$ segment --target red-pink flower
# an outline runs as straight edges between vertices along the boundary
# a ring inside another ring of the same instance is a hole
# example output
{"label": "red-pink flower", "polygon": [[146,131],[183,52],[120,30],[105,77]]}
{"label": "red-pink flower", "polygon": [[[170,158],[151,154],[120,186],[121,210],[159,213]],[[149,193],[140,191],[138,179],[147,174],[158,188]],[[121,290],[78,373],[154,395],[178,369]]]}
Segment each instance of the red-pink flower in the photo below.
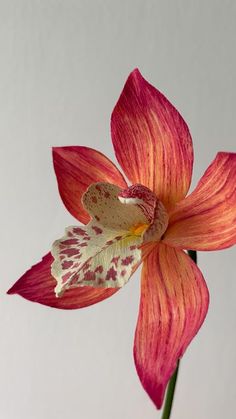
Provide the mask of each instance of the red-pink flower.
{"label": "red-pink flower", "polygon": [[220,152],[206,171],[193,192],[186,197],[191,181],[193,158],[192,140],[187,125],[177,111],[163,95],[146,81],[136,68],[130,75],[112,114],[111,123],[111,133],[116,157],[126,176],[133,186],[128,186],[123,176],[113,163],[97,150],[78,146],[53,148],[54,165],[61,197],[69,212],[84,225],[68,227],[64,236],[53,244],[51,252],[22,276],[7,293],[17,293],[29,300],[57,308],[68,309],[82,308],[100,301],[116,293],[128,280],[142,261],[141,298],[134,345],[134,357],[137,371],[143,386],[157,407],[161,407],[166,386],[180,358],[199,329],[206,316],[209,300],[207,287],[200,271],[184,250],[218,250],[234,245],[236,241],[236,153]]}

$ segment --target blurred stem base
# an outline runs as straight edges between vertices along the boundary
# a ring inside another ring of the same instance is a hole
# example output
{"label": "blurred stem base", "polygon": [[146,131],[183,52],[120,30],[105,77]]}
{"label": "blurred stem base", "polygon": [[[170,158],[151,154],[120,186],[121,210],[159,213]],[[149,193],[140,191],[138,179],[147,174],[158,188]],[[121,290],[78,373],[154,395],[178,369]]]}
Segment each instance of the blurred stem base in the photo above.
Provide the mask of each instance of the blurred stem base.
{"label": "blurred stem base", "polygon": [[[176,385],[179,369],[180,361],[178,360],[177,366],[175,371],[169,382],[166,394],[165,402],[161,419],[169,419],[171,416],[172,407],[175,393]],[[188,254],[195,263],[197,264],[197,252],[189,249]]]}

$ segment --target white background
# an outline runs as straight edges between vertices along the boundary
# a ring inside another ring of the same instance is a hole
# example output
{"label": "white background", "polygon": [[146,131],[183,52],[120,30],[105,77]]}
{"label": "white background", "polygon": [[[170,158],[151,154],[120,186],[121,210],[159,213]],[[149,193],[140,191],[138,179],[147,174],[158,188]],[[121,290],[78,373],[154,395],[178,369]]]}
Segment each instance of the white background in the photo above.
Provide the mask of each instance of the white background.
{"label": "white background", "polygon": [[[52,165],[51,145],[86,145],[99,149],[114,160],[109,131],[110,114],[129,72],[137,65],[146,78],[164,92],[180,111],[188,123],[192,133],[195,148],[194,185],[218,150],[235,151],[236,123],[235,107],[236,99],[235,74],[236,3],[232,0],[184,1],[107,1],[0,0],[0,131],[1,231],[0,334],[0,419],[152,419],[161,418],[139,383],[132,357],[132,347],[139,302],[139,273],[114,297],[90,308],[68,312],[56,310],[28,302],[17,296],[6,296],[5,292],[21,274],[45,254],[54,240],[62,235],[64,227],[75,222],[60,201]],[[208,317],[200,332],[188,349],[182,362],[172,419],[234,419],[236,392],[235,386],[236,362],[235,345],[236,313],[235,248],[224,251],[199,254],[199,264],[206,278],[211,293],[211,302]]]}

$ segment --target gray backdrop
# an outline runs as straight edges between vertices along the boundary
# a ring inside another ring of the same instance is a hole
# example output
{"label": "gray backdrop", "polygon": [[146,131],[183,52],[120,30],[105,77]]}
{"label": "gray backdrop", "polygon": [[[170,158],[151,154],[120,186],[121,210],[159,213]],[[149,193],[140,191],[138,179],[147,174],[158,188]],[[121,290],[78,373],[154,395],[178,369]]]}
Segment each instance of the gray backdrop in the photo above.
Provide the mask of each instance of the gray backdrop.
{"label": "gray backdrop", "polygon": [[[60,201],[51,160],[51,145],[85,145],[99,149],[114,160],[109,131],[109,118],[127,75],[137,65],[146,78],[163,91],[182,113],[191,128],[195,149],[194,184],[219,150],[235,151],[236,61],[235,57],[236,13],[236,1],[183,1],[107,1],[0,0],[0,95],[1,187],[1,292],[0,315],[1,319],[0,374],[0,419],[155,419],[160,417],[139,383],[132,357],[132,347],[139,300],[139,273],[114,297],[98,305],[78,311],[63,312],[30,303],[16,296],[6,296],[5,292],[22,273],[46,253],[54,239],[61,236],[65,226],[75,223]],[[187,351],[182,362],[174,409],[173,419],[211,419],[233,418],[235,409],[235,343],[236,315],[235,248],[223,251],[199,254],[199,263],[209,286],[211,297],[210,310],[205,324]]]}

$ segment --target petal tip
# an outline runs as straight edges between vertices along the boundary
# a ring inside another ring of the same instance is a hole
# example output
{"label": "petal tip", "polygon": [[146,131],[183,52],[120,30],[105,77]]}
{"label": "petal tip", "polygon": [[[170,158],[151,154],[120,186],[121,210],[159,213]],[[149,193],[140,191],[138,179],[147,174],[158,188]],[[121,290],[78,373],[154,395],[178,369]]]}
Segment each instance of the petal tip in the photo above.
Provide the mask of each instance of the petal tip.
{"label": "petal tip", "polygon": [[14,284],[6,293],[8,295],[16,294],[15,293],[14,288]]}
{"label": "petal tip", "polygon": [[60,151],[61,150],[62,150],[66,147],[56,146],[52,146],[51,149],[53,154],[59,153]]}
{"label": "petal tip", "polygon": [[147,393],[157,410],[160,410],[162,407],[165,394],[165,388],[162,384],[157,387],[152,385],[151,379],[149,382],[148,379],[145,383],[142,376],[140,373],[139,368],[139,364],[136,356],[135,349],[134,350],[133,354],[134,356],[134,360],[137,373],[142,384],[143,388]]}
{"label": "petal tip", "polygon": [[234,152],[228,151],[230,152],[224,151],[220,151],[216,154],[216,158],[222,158],[226,157],[224,158],[236,159],[236,153]]}
{"label": "petal tip", "polygon": [[135,68],[129,75],[127,79],[125,84],[124,89],[129,87],[131,85],[134,90],[139,92],[139,90],[144,83],[148,83],[143,76],[139,69],[140,68]]}
{"label": "petal tip", "polygon": [[59,154],[60,156],[60,153],[61,147],[56,146],[52,146],[51,148],[52,162],[53,160],[54,169],[55,171],[55,163],[58,157]]}
{"label": "petal tip", "polygon": [[72,146],[52,146],[52,152],[53,156],[60,155],[64,152],[68,151],[68,152],[72,150],[69,150],[75,148]]}
{"label": "petal tip", "polygon": [[55,169],[55,164],[58,159],[58,158],[63,157],[63,152],[69,151],[65,149],[70,147],[56,146],[52,146],[51,150],[52,154],[53,161],[54,167]]}
{"label": "petal tip", "polygon": [[92,305],[101,301],[111,296],[118,291],[115,289],[97,289],[90,287],[80,287],[68,290],[62,298],[57,298],[54,291],[56,283],[56,279],[51,276],[51,266],[53,258],[50,252],[42,258],[40,262],[36,263],[32,268],[25,272],[21,277],[7,292],[7,294],[17,294],[25,299],[35,303],[38,303],[50,307],[67,310],[78,309]]}
{"label": "petal tip", "polygon": [[129,75],[128,79],[129,78],[135,78],[139,79],[143,78],[141,73],[138,67],[137,67],[133,69]]}

